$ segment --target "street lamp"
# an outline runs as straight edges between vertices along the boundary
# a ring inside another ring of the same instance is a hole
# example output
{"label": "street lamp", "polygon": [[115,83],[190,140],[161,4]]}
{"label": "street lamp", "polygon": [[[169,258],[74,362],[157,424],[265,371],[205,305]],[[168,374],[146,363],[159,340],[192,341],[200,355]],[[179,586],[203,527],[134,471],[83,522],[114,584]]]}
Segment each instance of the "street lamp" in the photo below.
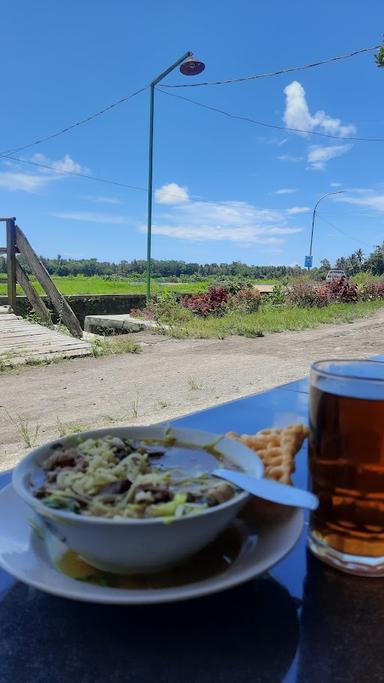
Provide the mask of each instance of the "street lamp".
{"label": "street lamp", "polygon": [[180,65],[180,71],[183,75],[192,76],[200,74],[205,68],[205,64],[195,58],[192,52],[188,51],[174,63],[157,77],[150,83],[150,109],[149,132],[149,152],[148,175],[148,196],[147,219],[147,274],[146,297],[148,304],[151,298],[151,243],[152,221],[153,166],[153,144],[154,122],[154,99],[155,87],[158,83],[178,66]]}
{"label": "street lamp", "polygon": [[310,244],[309,255],[305,257],[305,265],[308,269],[308,271],[311,269],[313,260],[312,251],[313,242],[313,238],[317,208],[320,202],[325,198],[331,195],[341,194],[346,191],[336,191],[334,192],[330,192],[323,195],[317,202],[313,210]]}

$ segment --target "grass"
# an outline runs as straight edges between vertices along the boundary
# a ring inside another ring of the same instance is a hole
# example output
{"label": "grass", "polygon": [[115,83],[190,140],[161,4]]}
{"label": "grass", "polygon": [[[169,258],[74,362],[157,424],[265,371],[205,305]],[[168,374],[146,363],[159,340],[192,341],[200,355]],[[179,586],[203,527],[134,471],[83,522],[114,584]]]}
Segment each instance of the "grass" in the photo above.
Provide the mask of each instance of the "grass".
{"label": "grass", "polygon": [[384,300],[345,304],[335,303],[323,308],[313,308],[309,309],[286,306],[277,307],[263,306],[258,312],[246,315],[232,312],[221,317],[200,318],[191,316],[189,320],[171,325],[167,333],[171,336],[177,338],[207,338],[211,337],[222,338],[232,335],[237,335],[249,337],[260,337],[266,333],[301,330],[312,328],[325,324],[347,323],[370,315],[384,306]]}
{"label": "grass", "polygon": [[196,378],[192,376],[189,376],[187,380],[190,390],[195,391],[201,390],[202,386]]}
{"label": "grass", "polygon": [[[53,276],[52,278],[60,292],[65,295],[139,294],[146,294],[146,285],[144,281],[139,282],[125,278],[119,278],[111,280],[98,276]],[[179,282],[175,283],[152,280],[152,293],[155,294],[166,291],[171,291],[181,293],[198,293],[206,291],[210,285],[214,283],[214,279],[209,279],[199,282]],[[33,277],[29,277],[31,281],[38,293],[44,294],[40,285]],[[7,284],[0,282],[0,295],[7,295]],[[255,280],[254,283],[267,284],[274,284],[275,280]],[[25,294],[18,284],[17,287],[17,295]]]}
{"label": "grass", "polygon": [[139,416],[140,396],[138,390],[136,389],[134,397],[130,403],[130,407],[131,417],[136,418]]}
{"label": "grass", "polygon": [[57,430],[60,437],[67,437],[86,430],[91,428],[90,425],[83,423],[70,422],[66,423],[61,420],[60,417],[56,417]]}
{"label": "grass", "polygon": [[14,425],[16,429],[20,439],[27,448],[33,448],[37,444],[39,435],[41,428],[41,424],[37,423],[32,427],[27,419],[18,414],[14,418],[6,409],[5,411],[6,415],[10,422]]}
{"label": "grass", "polygon": [[92,354],[96,357],[118,354],[129,353],[138,353],[141,351],[141,347],[126,335],[120,335],[118,336],[114,336],[101,338],[97,338],[91,341]]}
{"label": "grass", "polygon": [[169,406],[168,401],[160,399],[159,399],[154,402],[154,406],[155,410],[159,410],[164,409]]}
{"label": "grass", "polygon": [[[61,293],[65,295],[90,295],[113,294],[146,294],[146,286],[144,282],[137,282],[125,278],[109,280],[98,276],[53,276],[52,279]],[[174,283],[158,283],[154,280],[152,284],[152,292],[155,294],[167,290],[182,293],[197,293],[205,291],[211,283],[208,280],[200,282]],[[38,293],[44,294],[40,285],[33,277],[29,277],[31,281]],[[7,291],[7,285],[0,283],[0,295],[6,295]],[[17,294],[21,295],[24,293],[19,284],[17,287]]]}

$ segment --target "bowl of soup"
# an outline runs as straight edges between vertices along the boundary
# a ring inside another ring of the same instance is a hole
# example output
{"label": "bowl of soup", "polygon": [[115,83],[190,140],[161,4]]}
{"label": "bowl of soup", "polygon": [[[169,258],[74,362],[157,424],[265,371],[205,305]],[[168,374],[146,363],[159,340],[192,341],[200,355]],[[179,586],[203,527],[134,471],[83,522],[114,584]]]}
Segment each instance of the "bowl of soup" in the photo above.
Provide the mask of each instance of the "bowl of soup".
{"label": "bowl of soup", "polygon": [[249,498],[249,494],[231,484],[211,475],[214,468],[221,467],[245,471],[256,477],[263,477],[263,466],[256,454],[240,443],[223,436],[197,430],[152,426],[105,429],[84,432],[49,443],[31,451],[15,468],[12,481],[17,494],[29,505],[45,527],[93,566],[104,571],[119,573],[138,573],[158,571],[182,562],[202,549],[230,524]]}

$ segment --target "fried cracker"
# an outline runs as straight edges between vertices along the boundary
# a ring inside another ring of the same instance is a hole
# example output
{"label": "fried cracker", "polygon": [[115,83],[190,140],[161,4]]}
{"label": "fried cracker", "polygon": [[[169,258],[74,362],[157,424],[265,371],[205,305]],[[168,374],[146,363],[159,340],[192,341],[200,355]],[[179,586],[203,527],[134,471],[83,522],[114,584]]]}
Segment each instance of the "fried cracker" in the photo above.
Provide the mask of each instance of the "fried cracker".
{"label": "fried cracker", "polygon": [[292,424],[285,428],[267,428],[260,431],[253,435],[244,434],[240,435],[234,432],[227,433],[227,437],[235,439],[243,443],[249,448],[256,452],[262,461],[264,466],[264,475],[266,478],[273,479],[285,484],[292,484],[291,474],[295,471],[295,456],[300,449],[309,432],[308,428],[302,424]]}

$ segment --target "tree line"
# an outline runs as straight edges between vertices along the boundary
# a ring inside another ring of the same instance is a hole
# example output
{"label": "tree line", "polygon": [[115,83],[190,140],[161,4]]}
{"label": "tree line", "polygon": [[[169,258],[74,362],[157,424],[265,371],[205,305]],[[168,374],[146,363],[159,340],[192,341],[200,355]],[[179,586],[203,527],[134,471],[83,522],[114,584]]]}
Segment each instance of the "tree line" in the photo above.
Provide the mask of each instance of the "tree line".
{"label": "tree line", "polygon": [[[179,260],[152,260],[152,274],[154,278],[202,280],[211,277],[242,277],[260,279],[282,279],[286,277],[293,277],[305,274],[307,270],[298,265],[293,266],[247,265],[242,262],[201,264]],[[100,261],[95,258],[87,259],[66,259],[59,255],[55,258],[41,258],[50,275],[67,276],[98,276],[110,278],[125,277],[142,280],[146,272],[146,260],[135,260],[130,261],[124,260],[117,263],[106,261]],[[375,275],[384,275],[384,270],[384,241],[374,249],[367,257],[360,248],[347,257],[341,257],[337,259],[333,266],[344,270],[348,276],[356,275],[361,272],[369,272]],[[323,259],[319,268],[313,268],[311,272],[314,276],[323,277],[332,266],[327,259]],[[6,258],[0,256],[0,273],[7,273]],[[28,273],[30,271],[29,266],[20,255],[20,262]]]}

